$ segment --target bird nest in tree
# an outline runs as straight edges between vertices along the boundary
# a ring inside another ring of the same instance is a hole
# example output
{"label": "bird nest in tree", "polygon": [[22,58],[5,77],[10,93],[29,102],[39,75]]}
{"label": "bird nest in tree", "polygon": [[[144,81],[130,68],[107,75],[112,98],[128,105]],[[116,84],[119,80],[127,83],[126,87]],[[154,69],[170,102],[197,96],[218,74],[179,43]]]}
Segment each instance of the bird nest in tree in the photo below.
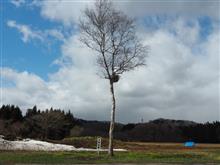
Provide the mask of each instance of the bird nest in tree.
{"label": "bird nest in tree", "polygon": [[113,82],[114,83],[118,82],[120,77],[118,76],[120,75],[114,74],[111,76],[111,79]]}

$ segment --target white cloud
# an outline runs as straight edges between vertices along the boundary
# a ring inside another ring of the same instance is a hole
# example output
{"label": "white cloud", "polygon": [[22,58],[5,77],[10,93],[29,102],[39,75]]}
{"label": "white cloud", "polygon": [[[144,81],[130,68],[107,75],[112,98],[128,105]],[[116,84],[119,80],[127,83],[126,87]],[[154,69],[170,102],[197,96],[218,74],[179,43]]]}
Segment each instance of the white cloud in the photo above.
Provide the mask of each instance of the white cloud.
{"label": "white cloud", "polygon": [[65,41],[65,38],[61,30],[55,29],[37,30],[32,29],[30,26],[24,24],[20,24],[13,20],[9,20],[8,19],[7,24],[8,27],[17,29],[22,35],[22,41],[26,43],[33,40],[38,40],[42,42],[46,42],[49,43],[49,38],[51,37],[61,41]]}
{"label": "white cloud", "polygon": [[[123,95],[120,105],[121,114],[125,115],[128,114],[125,118],[134,118],[139,119],[144,116],[147,119],[162,117],[184,119],[200,121],[215,120],[220,120],[219,79],[219,47],[218,45],[220,41],[219,35],[219,31],[210,36],[208,41],[201,45],[203,48],[201,54],[193,54],[191,47],[184,44],[184,42],[179,42],[179,39],[165,31],[159,30],[152,36],[147,39],[147,43],[151,46],[151,54],[148,59],[148,68],[137,72],[129,73],[125,75],[124,80],[130,80],[124,84],[124,88],[121,80],[122,88],[119,88]],[[134,111],[130,111],[130,113],[126,113],[126,109],[135,109]]]}
{"label": "white cloud", "polygon": [[186,1],[182,0],[172,1],[168,0],[162,1],[158,0],[154,1],[142,1],[138,3],[134,1],[130,0],[126,0],[128,1],[118,1],[120,2],[115,1],[117,5],[118,6],[128,14],[131,16],[136,16],[141,17],[139,16],[154,15],[166,15],[173,16],[177,15],[186,16],[191,18],[195,16],[210,16],[210,17],[219,19],[219,12],[218,12],[220,8],[219,6],[220,2],[218,1],[201,0],[193,1]]}
{"label": "white cloud", "polygon": [[199,23],[196,21],[191,20],[191,21],[187,19],[177,19],[177,21],[173,21],[170,25],[166,25],[170,27],[167,28],[173,29],[173,30],[176,36],[177,35],[179,40],[185,44],[188,44],[189,46],[193,46],[193,44],[197,44],[200,39],[199,36],[200,30]]}
{"label": "white cloud", "polygon": [[[195,19],[191,26],[188,26],[185,19],[179,18],[169,25],[149,33],[142,31],[142,36],[144,43],[150,45],[151,49],[147,62],[147,66],[124,74],[118,84],[116,84],[117,112],[117,121],[124,122],[138,122],[142,118],[149,120],[161,117],[168,118],[194,120],[200,122],[218,120],[220,119],[219,72],[219,53],[220,34],[219,28],[214,29],[206,40],[198,42],[200,26]],[[95,65],[95,54],[90,50],[86,48],[79,42],[77,33],[64,41],[61,48],[63,56],[58,61],[62,63],[62,60],[70,61],[72,65],[63,63],[58,72],[50,75],[48,83],[37,76],[26,72],[19,72],[9,69],[3,69],[3,77],[9,81],[13,82],[14,86],[3,87],[3,103],[8,104],[17,104],[23,107],[32,106],[36,104],[43,108],[48,108],[51,106],[58,108],[71,109],[74,115],[88,119],[108,120],[110,115],[111,101],[109,93],[109,85],[107,81],[98,77]],[[191,39],[186,39],[185,35]],[[195,47],[199,51],[194,51]]]}
{"label": "white cloud", "polygon": [[45,34],[43,35],[48,36],[50,36],[55,38],[61,41],[65,41],[65,38],[61,31],[60,31],[56,29],[51,29],[49,30],[45,30]]}
{"label": "white cloud", "polygon": [[[193,1],[185,1],[181,0],[175,1],[141,1],[137,2],[132,0],[128,0],[124,1],[114,1],[116,7],[120,9],[130,16],[133,17],[142,17],[159,15],[168,16],[185,16],[189,18],[203,16],[208,16],[215,19],[219,20],[220,16],[220,2],[218,1],[201,0]],[[76,23],[81,15],[82,10],[87,6],[93,6],[94,1],[78,1],[55,0],[51,1],[44,1],[40,4],[36,5],[41,8],[41,15],[44,17],[49,19],[53,21],[57,21],[61,22],[65,25],[70,25]]]}
{"label": "white cloud", "polygon": [[23,42],[27,42],[32,39],[37,39],[43,41],[43,38],[41,32],[37,31],[33,31],[29,26],[25,25],[19,24],[15,21],[14,20],[10,20],[8,21],[7,22],[7,26],[13,28],[17,29],[22,35],[22,40]]}
{"label": "white cloud", "polygon": [[81,10],[83,10],[85,7],[87,5],[92,4],[88,1],[81,1],[83,2],[77,1],[72,1],[54,0],[52,1],[43,1],[41,4],[41,15],[51,20],[60,21],[64,23],[66,25],[70,25],[75,22],[78,21]]}
{"label": "white cloud", "polygon": [[1,101],[1,103],[14,104],[20,105],[24,108],[27,108],[37,103],[40,107],[47,105],[47,101],[46,103],[45,100],[49,100],[51,95],[53,94],[53,91],[49,89],[47,83],[42,80],[41,78],[34,74],[31,74],[25,71],[23,72],[18,72],[9,68],[2,68],[1,73],[1,77],[3,77],[6,81],[11,82],[15,85],[8,87],[4,87],[2,90],[3,97]]}
{"label": "white cloud", "polygon": [[19,7],[24,4],[25,4],[25,0],[11,0],[10,2],[17,7]]}

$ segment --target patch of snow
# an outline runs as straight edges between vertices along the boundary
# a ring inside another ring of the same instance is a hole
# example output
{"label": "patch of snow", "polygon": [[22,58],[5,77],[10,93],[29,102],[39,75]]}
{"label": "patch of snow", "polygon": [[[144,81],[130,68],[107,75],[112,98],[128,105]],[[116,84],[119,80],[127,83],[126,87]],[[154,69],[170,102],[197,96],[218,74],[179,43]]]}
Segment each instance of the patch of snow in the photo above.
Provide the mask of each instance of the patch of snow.
{"label": "patch of snow", "polygon": [[[76,148],[76,151],[97,151],[97,149],[87,148]],[[125,149],[114,149],[114,151],[128,151]],[[99,151],[106,151],[107,153],[108,149],[99,149]]]}
{"label": "patch of snow", "polygon": [[72,151],[77,149],[73,146],[69,145],[55,144],[47,142],[40,141],[36,140],[29,140],[25,139],[21,141],[12,141],[1,139],[0,140],[0,150],[25,150],[42,151]]}
{"label": "patch of snow", "polygon": [[[0,150],[22,150],[39,151],[97,151],[97,149],[85,148],[75,148],[74,146],[61,144],[56,144],[42,141],[30,139],[26,139],[19,141],[20,140],[12,141],[11,141],[3,139],[3,136],[0,136]],[[114,151],[126,151],[128,150],[122,149],[114,149]],[[99,151],[107,151],[107,149],[99,149]]]}

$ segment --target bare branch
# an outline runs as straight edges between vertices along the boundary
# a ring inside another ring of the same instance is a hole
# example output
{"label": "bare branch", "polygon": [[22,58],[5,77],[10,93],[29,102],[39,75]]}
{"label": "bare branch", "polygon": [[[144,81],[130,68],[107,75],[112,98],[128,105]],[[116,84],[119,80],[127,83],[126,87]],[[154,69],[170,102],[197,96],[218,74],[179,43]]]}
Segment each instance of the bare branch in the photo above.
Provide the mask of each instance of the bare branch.
{"label": "bare branch", "polygon": [[[134,19],[130,18],[120,11],[115,10],[113,5],[110,1],[106,0],[98,0],[95,4],[95,8],[88,9],[88,8],[84,11],[84,15],[80,22],[79,26],[81,31],[81,35],[80,39],[86,46],[95,51],[98,52],[97,63],[102,68],[102,73],[104,77],[112,78],[113,74],[121,74],[124,72],[132,70],[137,67],[145,65],[145,59],[147,52],[147,48],[141,44],[141,42],[137,39],[135,31]],[[103,74],[103,68],[105,72]]]}

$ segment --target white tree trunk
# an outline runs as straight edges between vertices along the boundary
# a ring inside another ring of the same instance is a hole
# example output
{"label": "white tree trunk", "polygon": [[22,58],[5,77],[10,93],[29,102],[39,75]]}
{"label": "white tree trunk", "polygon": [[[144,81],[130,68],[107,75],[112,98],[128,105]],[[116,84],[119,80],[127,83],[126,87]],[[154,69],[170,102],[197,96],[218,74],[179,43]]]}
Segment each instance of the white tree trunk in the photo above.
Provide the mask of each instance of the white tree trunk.
{"label": "white tree trunk", "polygon": [[112,103],[111,118],[109,132],[109,147],[108,154],[111,156],[113,156],[113,135],[115,120],[115,110],[116,106],[114,92],[114,87],[113,82],[110,82],[110,89],[112,97]]}

